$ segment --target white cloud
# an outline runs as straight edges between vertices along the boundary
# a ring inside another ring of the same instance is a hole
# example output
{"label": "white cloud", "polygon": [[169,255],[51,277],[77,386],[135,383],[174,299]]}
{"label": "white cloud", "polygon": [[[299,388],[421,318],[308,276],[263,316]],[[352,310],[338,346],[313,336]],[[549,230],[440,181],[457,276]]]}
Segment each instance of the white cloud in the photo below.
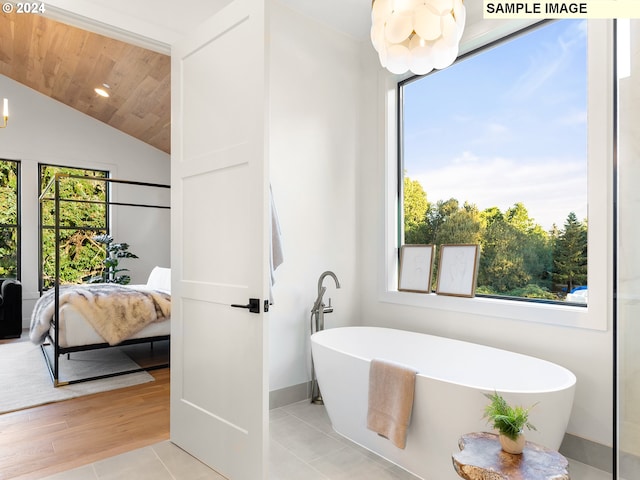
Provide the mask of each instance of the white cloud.
{"label": "white cloud", "polygon": [[579,219],[586,219],[586,169],[583,161],[569,161],[565,159],[552,158],[526,162],[508,158],[498,157],[484,160],[468,151],[441,168],[428,172],[407,172],[411,178],[420,182],[427,193],[427,197],[430,202],[455,198],[462,204],[466,201],[476,204],[480,210],[494,206],[504,211],[518,202],[522,202],[533,219],[548,230],[554,223],[561,227],[570,211],[574,211]]}
{"label": "white cloud", "polygon": [[508,132],[509,130],[507,126],[505,125],[493,122],[494,123],[489,123],[486,127],[487,132],[491,134],[495,134],[502,135]]}
{"label": "white cloud", "polygon": [[453,159],[453,164],[458,165],[465,165],[477,163],[479,162],[480,158],[468,151],[464,151],[461,155]]}
{"label": "white cloud", "polygon": [[586,22],[580,22],[576,24],[570,24],[569,28],[554,41],[542,43],[537,51],[529,57],[529,65],[527,69],[516,81],[507,93],[507,98],[528,98],[536,93],[541,87],[549,82],[553,82],[554,77],[560,74],[567,64],[567,59],[571,57],[574,49],[581,46],[586,35]]}

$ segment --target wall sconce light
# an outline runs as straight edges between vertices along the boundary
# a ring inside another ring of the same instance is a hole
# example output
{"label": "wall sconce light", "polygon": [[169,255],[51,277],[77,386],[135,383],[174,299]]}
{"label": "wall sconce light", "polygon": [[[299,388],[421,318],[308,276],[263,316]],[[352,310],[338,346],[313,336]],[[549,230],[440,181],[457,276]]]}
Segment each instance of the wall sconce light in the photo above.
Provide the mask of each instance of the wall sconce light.
{"label": "wall sconce light", "polygon": [[8,109],[8,99],[4,97],[3,102],[3,123],[0,127],[1,128],[5,128],[7,127],[9,114]]}
{"label": "wall sconce light", "polygon": [[409,70],[416,74],[424,75],[434,69],[443,69],[452,64],[458,56],[459,42],[462,36],[466,19],[466,10],[462,0],[372,0],[372,18],[371,39],[374,47],[378,53],[381,65],[396,74],[402,74]]}

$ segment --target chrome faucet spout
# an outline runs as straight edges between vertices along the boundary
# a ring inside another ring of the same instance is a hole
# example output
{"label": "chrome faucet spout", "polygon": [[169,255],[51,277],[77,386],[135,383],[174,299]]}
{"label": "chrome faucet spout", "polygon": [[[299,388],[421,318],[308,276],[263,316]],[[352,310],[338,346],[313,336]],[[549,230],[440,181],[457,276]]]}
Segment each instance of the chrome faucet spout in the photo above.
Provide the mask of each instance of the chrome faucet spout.
{"label": "chrome faucet spout", "polygon": [[318,296],[321,297],[322,295],[322,287],[324,280],[327,276],[331,276],[334,279],[335,283],[337,289],[341,288],[339,281],[335,273],[331,271],[324,271],[320,276],[318,282]]}

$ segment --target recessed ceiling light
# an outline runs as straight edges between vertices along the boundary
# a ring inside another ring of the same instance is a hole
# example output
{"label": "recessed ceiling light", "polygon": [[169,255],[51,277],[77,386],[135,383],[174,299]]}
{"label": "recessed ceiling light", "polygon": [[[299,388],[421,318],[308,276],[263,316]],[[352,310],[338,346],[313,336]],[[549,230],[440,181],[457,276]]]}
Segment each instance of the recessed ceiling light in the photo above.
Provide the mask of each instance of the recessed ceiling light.
{"label": "recessed ceiling light", "polygon": [[98,87],[93,90],[99,95],[106,98],[110,97],[108,90],[111,87],[107,84],[103,84],[102,87]]}

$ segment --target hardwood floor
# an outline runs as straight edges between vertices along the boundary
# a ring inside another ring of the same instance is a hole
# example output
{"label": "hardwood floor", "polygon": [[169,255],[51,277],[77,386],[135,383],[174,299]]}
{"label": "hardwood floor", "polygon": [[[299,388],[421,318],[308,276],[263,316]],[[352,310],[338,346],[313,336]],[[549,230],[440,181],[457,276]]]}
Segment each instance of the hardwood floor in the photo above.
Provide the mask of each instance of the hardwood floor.
{"label": "hardwood floor", "polygon": [[148,372],[155,377],[155,381],[121,389],[77,398],[0,415],[0,480],[11,479],[22,480],[39,479],[49,475],[87,464],[129,451],[161,442],[169,438],[170,370],[167,368]]}

